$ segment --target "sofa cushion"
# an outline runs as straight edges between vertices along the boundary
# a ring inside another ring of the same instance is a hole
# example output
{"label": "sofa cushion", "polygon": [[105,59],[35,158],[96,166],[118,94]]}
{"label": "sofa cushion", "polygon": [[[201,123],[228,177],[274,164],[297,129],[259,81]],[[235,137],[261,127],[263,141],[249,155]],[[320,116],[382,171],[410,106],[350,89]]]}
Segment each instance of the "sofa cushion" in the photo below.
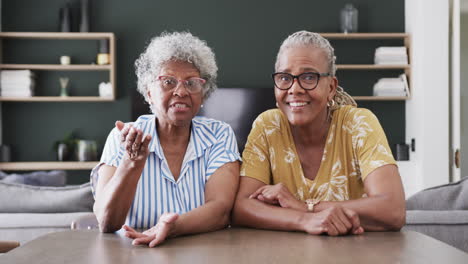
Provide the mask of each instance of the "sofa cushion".
{"label": "sofa cushion", "polygon": [[418,210],[409,210],[406,214],[406,225],[428,225],[432,224],[439,225],[463,225],[468,226],[468,211],[464,210],[435,211],[431,210],[424,210],[426,211]]}
{"label": "sofa cushion", "polygon": [[407,210],[468,210],[468,177],[466,177],[461,180],[457,182],[439,186],[434,187],[426,189],[415,194],[406,200],[406,204]]}
{"label": "sofa cushion", "polygon": [[78,212],[91,212],[94,201],[89,183],[81,185],[61,187],[44,187],[19,184],[6,183],[0,182],[0,213],[55,213]]}
{"label": "sofa cushion", "polygon": [[59,213],[55,214],[53,213],[43,214],[21,213],[0,213],[0,239],[3,240],[19,241],[22,247],[27,242],[37,238],[38,237],[49,233],[69,230],[72,222],[83,217],[89,216],[93,216],[93,213],[87,212],[79,212],[75,213]]}
{"label": "sofa cushion", "polygon": [[425,234],[436,239],[455,247],[468,253],[468,240],[466,239],[468,236],[468,224],[417,224],[411,225],[411,224],[403,227],[402,231],[413,231]]}
{"label": "sofa cushion", "polygon": [[61,228],[70,229],[72,222],[84,216],[93,216],[93,213],[89,212],[77,212],[73,213],[0,213],[0,233],[2,229],[19,228]]}
{"label": "sofa cushion", "polygon": [[10,174],[0,171],[0,181],[7,183],[14,183],[31,185],[42,186],[53,186],[57,187],[61,186],[65,186],[67,174],[66,171],[60,170],[54,170],[52,171],[33,171],[35,172],[17,174],[17,173]]}

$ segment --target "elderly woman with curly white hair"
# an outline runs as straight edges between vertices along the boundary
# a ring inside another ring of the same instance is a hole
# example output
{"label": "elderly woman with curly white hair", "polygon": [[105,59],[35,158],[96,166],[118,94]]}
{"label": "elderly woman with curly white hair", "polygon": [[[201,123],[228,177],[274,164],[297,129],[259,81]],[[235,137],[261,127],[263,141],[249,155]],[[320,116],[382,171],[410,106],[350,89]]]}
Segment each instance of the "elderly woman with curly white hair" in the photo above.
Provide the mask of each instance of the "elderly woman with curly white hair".
{"label": "elderly woman with curly white hair", "polygon": [[[204,101],[216,88],[217,67],[214,54],[205,42],[187,32],[180,33],[166,33],[154,38],[136,62],[136,72],[138,79],[138,90],[149,104],[153,114],[140,116],[135,122],[126,124],[117,121],[107,140],[100,163],[92,172],[91,179],[95,196],[94,210],[102,232],[113,232],[123,228],[126,236],[134,239],[133,244],[146,244],[153,247],[168,238],[180,235],[212,231],[227,227],[239,180],[239,163],[240,157],[232,128],[224,122],[196,116]],[[134,229],[146,229],[142,234]]]}

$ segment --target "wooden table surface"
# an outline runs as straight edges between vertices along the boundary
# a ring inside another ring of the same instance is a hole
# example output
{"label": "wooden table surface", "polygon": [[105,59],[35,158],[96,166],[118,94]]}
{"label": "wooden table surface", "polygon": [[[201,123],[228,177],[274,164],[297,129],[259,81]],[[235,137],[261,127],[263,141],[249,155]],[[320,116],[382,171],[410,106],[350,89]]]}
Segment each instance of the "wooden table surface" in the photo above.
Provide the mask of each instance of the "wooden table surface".
{"label": "wooden table surface", "polygon": [[0,263],[94,263],[107,264],[130,263],[191,263],[336,263],[464,263],[468,263],[468,254],[444,243],[419,233],[413,232],[371,232],[358,236],[329,237],[308,235],[304,233],[269,231],[249,229],[233,228],[220,231],[171,239],[156,248],[149,248],[145,246],[133,246],[130,239],[124,237],[121,233],[111,234],[103,234],[95,230],[87,230],[67,231],[48,234],[19,247],[0,257]]}

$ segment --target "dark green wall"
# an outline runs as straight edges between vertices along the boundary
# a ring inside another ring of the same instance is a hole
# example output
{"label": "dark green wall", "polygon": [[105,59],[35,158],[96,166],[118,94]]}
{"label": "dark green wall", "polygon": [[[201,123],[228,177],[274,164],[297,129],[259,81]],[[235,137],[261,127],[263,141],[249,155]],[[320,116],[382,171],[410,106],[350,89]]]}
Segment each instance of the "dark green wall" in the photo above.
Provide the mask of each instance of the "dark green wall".
{"label": "dark green wall", "polygon": [[[74,129],[81,138],[96,139],[102,145],[115,120],[129,121],[131,114],[131,96],[136,86],[133,63],[151,37],[163,31],[187,30],[207,41],[216,53],[219,67],[219,87],[253,87],[272,88],[270,77],[277,50],[282,40],[290,33],[303,29],[320,32],[337,32],[339,28],[339,10],[348,2],[354,3],[359,11],[359,32],[404,32],[404,0],[388,1],[381,0],[287,1],[256,0],[224,1],[217,0],[193,1],[186,0],[154,1],[90,0],[92,7],[91,30],[98,32],[114,32],[117,39],[117,79],[118,101],[108,103],[2,103],[3,121],[3,141],[12,146],[14,161],[42,161],[54,159],[53,142]],[[10,62],[55,63],[61,54],[70,54],[75,62],[87,63],[93,60],[97,44],[91,41],[18,41],[5,41],[3,49],[4,60]],[[58,11],[64,0],[33,1],[29,0],[2,0],[3,31],[56,31],[58,27]],[[71,72],[38,72],[37,95],[57,95],[59,87],[57,78],[68,75],[71,79],[71,94],[97,95],[96,83],[107,77],[101,73]],[[373,110],[379,117],[392,145],[404,141],[404,102],[359,103]],[[379,45],[396,43],[378,41],[358,42],[352,41],[346,43],[334,42],[339,63],[373,63],[373,49]],[[340,84],[353,95],[369,95],[376,79],[385,76],[396,76],[399,72],[339,72]]]}

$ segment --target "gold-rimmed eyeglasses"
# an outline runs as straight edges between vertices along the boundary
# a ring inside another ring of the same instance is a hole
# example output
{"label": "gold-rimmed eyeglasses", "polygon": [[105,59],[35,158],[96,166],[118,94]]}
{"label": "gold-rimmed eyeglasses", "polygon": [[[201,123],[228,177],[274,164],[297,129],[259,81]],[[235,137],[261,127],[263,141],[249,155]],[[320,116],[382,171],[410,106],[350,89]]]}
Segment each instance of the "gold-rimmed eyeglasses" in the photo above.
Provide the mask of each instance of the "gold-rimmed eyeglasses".
{"label": "gold-rimmed eyeglasses", "polygon": [[189,93],[197,93],[201,92],[206,82],[206,80],[202,78],[194,77],[189,78],[185,80],[180,80],[173,76],[158,76],[157,80],[161,83],[161,87],[164,91],[168,91],[172,90],[178,86],[179,82],[183,84],[183,85]]}

